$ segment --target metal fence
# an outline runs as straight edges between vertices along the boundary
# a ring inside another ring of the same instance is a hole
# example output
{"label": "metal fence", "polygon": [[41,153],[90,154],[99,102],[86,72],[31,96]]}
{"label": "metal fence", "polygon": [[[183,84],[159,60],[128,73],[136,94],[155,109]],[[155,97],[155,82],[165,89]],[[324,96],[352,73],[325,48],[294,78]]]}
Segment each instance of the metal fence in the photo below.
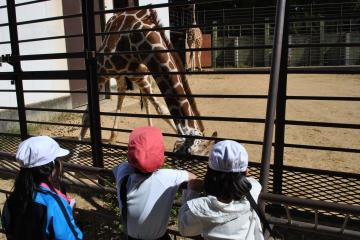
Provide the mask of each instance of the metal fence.
{"label": "metal fence", "polygon": [[[240,68],[228,70],[216,70],[209,72],[176,72],[171,74],[203,75],[236,74],[270,74],[269,95],[213,94],[194,94],[193,98],[252,99],[267,99],[267,107],[266,118],[248,118],[216,116],[200,116],[192,118],[206,121],[241,122],[248,122],[256,124],[263,124],[265,128],[263,142],[250,139],[233,139],[239,142],[262,147],[262,164],[252,162],[250,165],[253,175],[260,180],[264,188],[262,198],[266,203],[266,210],[271,215],[270,220],[276,225],[281,227],[320,232],[350,239],[360,236],[359,222],[360,188],[360,174],[346,173],[288,166],[283,164],[284,148],[309,149],[324,151],[349,152],[359,155],[360,149],[285,143],[285,126],[310,126],[359,130],[360,125],[345,123],[287,120],[285,116],[286,104],[290,101],[345,101],[351,103],[358,102],[360,97],[337,96],[288,96],[286,91],[287,75],[296,73],[309,74],[360,74],[359,66],[303,67],[288,67],[288,55],[289,47],[295,48],[360,47],[360,42],[356,41],[349,43],[289,43],[289,34],[288,4],[286,0],[279,0],[277,8],[272,8],[272,14],[268,20],[273,29],[273,42],[261,43],[251,42],[247,45],[229,46],[224,45],[207,48],[172,50],[181,52],[198,51],[238,51],[271,50],[271,68]],[[81,13],[76,14],[17,22],[16,9],[27,4],[36,4],[44,1],[33,1],[17,4],[12,0],[7,0],[5,5],[0,6],[0,9],[7,9],[8,23],[1,23],[0,27],[8,27],[10,39],[0,44],[11,44],[11,55],[2,56],[2,61],[13,66],[13,71],[0,73],[0,81],[14,80],[15,90],[0,90],[0,92],[11,92],[16,93],[18,107],[1,106],[0,109],[18,112],[18,119],[0,118],[0,122],[11,122],[19,124],[20,134],[6,132],[0,133],[0,149],[1,169],[3,173],[13,172],[14,165],[6,159],[14,159],[7,153],[14,153],[19,142],[29,136],[29,124],[34,124],[52,126],[81,127],[81,124],[50,122],[27,120],[29,112],[37,112],[83,114],[85,110],[44,108],[25,106],[24,94],[45,92],[58,93],[71,91],[48,90],[23,90],[23,81],[39,80],[48,81],[86,79],[87,90],[72,91],[72,93],[87,94],[91,124],[91,137],[89,141],[81,141],[59,138],[61,145],[70,149],[77,158],[68,158],[73,163],[97,168],[69,165],[69,172],[95,171],[96,176],[100,171],[109,174],[108,169],[126,159],[126,147],[106,143],[101,138],[101,131],[107,131],[112,129],[101,127],[100,116],[115,116],[135,118],[171,118],[173,116],[100,112],[99,97],[106,94],[119,95],[112,92],[98,92],[96,63],[99,55],[96,48],[97,36],[104,36],[104,32],[96,31],[94,17],[116,12],[121,9],[95,11],[93,1],[82,0]],[[72,18],[82,18],[82,33],[62,36],[53,36],[31,39],[18,39],[18,28],[22,25],[53,21]],[[84,50],[76,52],[20,55],[19,44],[26,42],[74,38],[83,38]],[[46,60],[52,59],[83,59],[85,70],[29,71],[22,71],[22,65],[25,61]],[[167,151],[167,167],[190,170],[200,176],[204,176],[206,169],[206,156],[183,156]],[[199,27],[212,29],[225,27],[223,22],[204,21],[198,24]],[[71,182],[71,186],[80,185],[94,194],[103,187],[98,184],[87,185]],[[191,3],[152,4],[152,8],[165,7],[184,7]],[[173,31],[182,31],[194,25],[187,25],[167,27],[153,30],[169,29]],[[168,137],[177,137],[194,138],[194,136],[183,136],[179,134],[163,133]],[[254,25],[258,18],[254,15],[252,19],[240,19]],[[272,146],[275,154],[274,164],[270,165],[270,158]],[[115,129],[115,131],[129,133],[132,129]],[[357,20],[359,15],[352,15],[345,18]],[[136,93],[125,93],[126,96],[141,96]],[[319,16],[314,21],[326,20],[331,17],[323,18]],[[205,139],[220,140],[222,138],[201,137]],[[320,184],[322,191],[315,191]],[[163,92],[154,96],[164,96]],[[275,133],[275,143],[271,142]],[[231,38],[224,37],[223,41]],[[106,189],[111,193],[113,189]],[[205,3],[193,1],[198,4]]]}
{"label": "metal fence", "polygon": [[[359,65],[360,57],[360,50],[357,44],[360,40],[360,21],[356,16],[360,15],[360,10],[357,2],[341,2],[337,3],[326,3],[299,5],[289,5],[289,43],[288,66],[332,66]],[[273,41],[274,29],[275,6],[235,9],[199,10],[196,13],[197,24],[205,25],[202,29],[204,33],[212,35],[212,47],[230,47],[227,49],[212,52],[212,67],[222,68],[255,67],[268,67],[271,63],[271,45]],[[192,23],[192,13],[185,10],[172,13],[172,24],[179,26]],[[210,23],[221,23],[221,26],[205,26]]]}

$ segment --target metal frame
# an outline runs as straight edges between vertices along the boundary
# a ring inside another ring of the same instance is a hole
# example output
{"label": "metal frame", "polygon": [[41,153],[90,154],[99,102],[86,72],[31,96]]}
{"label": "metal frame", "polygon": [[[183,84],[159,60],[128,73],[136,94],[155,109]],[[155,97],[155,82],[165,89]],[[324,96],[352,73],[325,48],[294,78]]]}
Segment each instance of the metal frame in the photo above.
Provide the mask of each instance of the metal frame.
{"label": "metal frame", "polygon": [[[73,93],[88,93],[88,112],[92,120],[90,128],[91,136],[90,142],[70,141],[61,140],[62,143],[83,144],[91,147],[92,166],[96,168],[67,164],[66,168],[70,171],[85,172],[101,176],[110,175],[109,171],[104,169],[104,156],[109,149],[113,150],[126,151],[126,147],[109,145],[101,142],[101,130],[113,130],[100,125],[100,115],[112,116],[152,118],[172,118],[171,116],[101,112],[99,108],[99,95],[119,95],[119,93],[103,92],[98,91],[97,82],[96,61],[98,56],[104,55],[96,52],[96,36],[103,36],[104,32],[95,32],[94,16],[98,15],[102,16],[106,13],[113,13],[122,9],[95,11],[93,1],[82,0],[82,13],[65,16],[59,16],[20,22],[16,22],[16,6],[46,1],[38,0],[15,5],[14,0],[7,0],[7,5],[0,8],[8,8],[8,22],[0,25],[9,27],[11,41],[0,42],[0,44],[11,44],[12,54],[8,56],[2,56],[1,61],[10,63],[15,68],[13,72],[0,72],[0,80],[15,80],[18,107],[0,107],[0,109],[18,110],[19,120],[0,118],[0,121],[8,121],[19,122],[20,128],[20,138],[24,139],[28,137],[27,123],[81,127],[79,124],[62,124],[50,122],[26,121],[26,111],[42,111],[72,113],[84,113],[84,110],[72,110],[26,107],[24,103],[24,93],[35,92],[44,92],[61,93],[70,91],[53,91],[23,90],[21,82],[33,79],[45,80],[52,79],[87,78],[87,91],[71,91]],[[294,167],[284,166],[283,161],[283,153],[285,147],[359,153],[360,149],[344,148],[295,144],[288,144],[284,141],[285,131],[285,126],[290,125],[328,127],[355,129],[360,129],[360,124],[333,123],[323,122],[286,120],[285,115],[287,101],[306,100],[359,102],[360,97],[296,96],[287,96],[286,92],[287,74],[299,73],[304,74],[317,74],[321,73],[334,74],[360,74],[360,70],[358,66],[335,67],[311,67],[287,68],[287,62],[288,48],[321,47],[359,47],[360,43],[294,44],[288,44],[288,23],[302,21],[335,20],[340,18],[334,17],[312,18],[300,19],[288,18],[288,4],[286,0],[278,0],[274,44],[270,45],[261,45],[171,50],[179,52],[219,50],[254,49],[268,49],[274,47],[274,51],[271,68],[256,69],[217,70],[211,72],[173,72],[168,74],[186,74],[190,75],[213,74],[270,74],[269,95],[244,95],[234,94],[230,95],[222,94],[215,95],[203,94],[195,94],[191,97],[201,98],[252,99],[267,99],[267,111],[265,119],[251,118],[223,117],[202,116],[189,118],[212,121],[245,122],[260,124],[265,124],[264,142],[245,139],[232,139],[238,142],[257,145],[263,145],[262,164],[251,163],[251,167],[261,168],[260,174],[264,192],[261,198],[266,206],[274,205],[288,213],[285,220],[280,216],[273,215],[270,219],[276,225],[292,228],[308,229],[310,224],[289,219],[291,212],[288,206],[308,207],[315,211],[316,216],[320,215],[318,210],[331,211],[359,216],[359,207],[341,204],[328,204],[321,201],[309,200],[283,196],[283,188],[284,172],[296,172],[359,179],[360,174],[343,173]],[[17,34],[17,26],[22,25],[82,16],[83,23],[83,34],[68,36],[57,36],[19,40]],[[19,43],[55,39],[71,38],[72,37],[83,37],[85,49],[83,52],[19,55]],[[85,58],[86,70],[58,71],[21,71],[21,61],[55,59],[65,59],[68,58]],[[340,230],[325,226],[321,228],[316,219],[311,228],[322,229],[327,233],[332,234],[339,230],[343,237],[349,236],[358,237],[360,231],[354,232],[345,230],[346,221]],[[183,30],[190,27],[208,27],[223,26],[224,23],[204,24],[157,28],[152,30]],[[182,156],[167,151],[166,155],[171,159],[183,159],[205,162],[207,157],[197,156]],[[199,0],[185,3],[153,4],[151,8],[170,7],[181,7],[192,3],[205,4]],[[103,191],[113,193],[113,189],[104,189],[99,186],[81,185],[94,191]],[[273,23],[273,20],[259,21],[253,19],[241,23],[248,24]],[[270,156],[272,147],[274,147],[275,159],[274,165],[270,165]],[[13,156],[7,156],[5,152],[0,152],[0,159],[7,158],[13,159]],[[345,16],[340,19],[359,19],[359,16]],[[145,94],[129,93],[123,93],[127,96],[140,96]],[[274,124],[276,125],[275,138],[275,143],[272,142]],[[179,137],[179,134],[163,133],[169,137]],[[5,136],[13,137],[18,135],[0,133],[0,137]],[[200,137],[209,140],[223,140],[222,138]],[[126,9],[144,9],[148,6],[124,8]],[[133,54],[133,51],[112,53],[115,54]],[[120,132],[130,132],[132,129],[116,129]],[[0,170],[2,172],[17,173],[8,169]],[[142,30],[131,30],[120,33],[138,32]],[[156,96],[162,97],[166,94],[152,94]],[[149,52],[164,52],[164,50],[155,50]],[[181,136],[189,139],[195,136]],[[269,182],[269,177],[272,173],[272,182]],[[7,90],[0,90],[0,92],[12,92]],[[265,193],[269,190],[276,194]],[[114,32],[110,34],[119,34],[119,32]],[[142,54],[150,51],[141,51]],[[134,75],[139,73],[130,73]]]}

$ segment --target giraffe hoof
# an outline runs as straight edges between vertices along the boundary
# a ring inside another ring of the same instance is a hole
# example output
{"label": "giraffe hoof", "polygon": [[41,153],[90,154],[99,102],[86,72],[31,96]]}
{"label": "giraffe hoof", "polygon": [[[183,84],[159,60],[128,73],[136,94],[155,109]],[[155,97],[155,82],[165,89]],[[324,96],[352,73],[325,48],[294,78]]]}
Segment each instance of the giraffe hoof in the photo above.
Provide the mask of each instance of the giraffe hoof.
{"label": "giraffe hoof", "polygon": [[117,141],[116,141],[115,137],[114,139],[112,138],[109,139],[109,144],[114,145],[115,145]]}

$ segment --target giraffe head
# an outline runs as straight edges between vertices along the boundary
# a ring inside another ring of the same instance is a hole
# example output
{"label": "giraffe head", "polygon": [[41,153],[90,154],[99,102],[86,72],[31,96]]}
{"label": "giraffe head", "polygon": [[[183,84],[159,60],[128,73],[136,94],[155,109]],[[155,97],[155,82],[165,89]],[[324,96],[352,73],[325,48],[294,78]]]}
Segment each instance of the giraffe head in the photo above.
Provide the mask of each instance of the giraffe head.
{"label": "giraffe head", "polygon": [[[213,144],[215,143],[215,140],[197,139],[196,136],[203,136],[203,133],[195,129],[194,129],[191,135],[196,137],[192,138],[183,138],[179,139],[175,142],[173,151],[177,153],[186,154],[205,156],[207,156],[209,153]],[[213,138],[217,137],[217,133],[218,132],[214,131],[211,137]]]}

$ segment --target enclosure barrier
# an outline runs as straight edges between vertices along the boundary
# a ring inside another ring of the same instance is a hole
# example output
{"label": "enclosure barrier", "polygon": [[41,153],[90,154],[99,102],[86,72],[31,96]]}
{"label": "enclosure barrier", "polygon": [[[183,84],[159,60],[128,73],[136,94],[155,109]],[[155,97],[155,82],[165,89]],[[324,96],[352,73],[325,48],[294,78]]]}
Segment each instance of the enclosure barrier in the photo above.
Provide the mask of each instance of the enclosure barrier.
{"label": "enclosure barrier", "polygon": [[[278,210],[286,211],[284,216],[268,216],[270,223],[279,226],[294,229],[313,231],[318,233],[322,232],[331,236],[335,236],[347,239],[352,239],[360,237],[360,232],[347,229],[347,225],[352,216],[360,216],[360,206],[354,206],[343,204],[286,196],[268,193],[261,193],[260,198],[270,207],[277,206]],[[90,196],[96,196],[103,194],[111,194],[114,199],[116,199],[116,190],[113,183],[114,179],[111,171],[102,168],[90,167],[64,162],[64,168],[65,172],[63,181],[67,188],[77,193],[86,193]],[[103,225],[108,224],[109,237],[116,237],[117,231],[110,227],[115,227],[114,222],[119,221],[119,216],[110,212],[106,215],[89,212],[80,209],[76,211],[79,215],[78,217],[84,222],[90,224],[94,216],[102,216]],[[19,167],[15,160],[15,154],[0,152],[0,173],[4,176],[13,178],[17,173]],[[319,216],[321,211],[331,212],[344,215],[343,222],[338,223],[338,227],[322,225],[319,220]],[[313,223],[300,221],[298,214],[294,214],[296,208],[307,208],[312,209],[315,213]],[[181,236],[174,226],[170,226],[169,231],[171,235],[177,236]],[[100,229],[95,225],[99,223],[96,221],[90,226],[86,226],[87,229],[95,228]],[[101,235],[87,235],[88,238],[96,239]],[[4,194],[8,195],[9,191],[0,190],[0,194]],[[95,179],[100,179],[104,184],[99,184]],[[96,231],[92,231],[84,234],[95,234]],[[175,203],[175,208],[179,207],[181,203]]]}
{"label": "enclosure barrier", "polygon": [[[360,42],[340,43],[288,43],[288,23],[339,20],[359,20],[359,15],[352,15],[296,18],[288,17],[288,1],[278,0],[274,44],[256,44],[230,47],[226,46],[194,49],[184,47],[176,51],[180,53],[195,51],[217,51],[267,49],[274,49],[272,68],[246,69],[217,69],[213,71],[193,72],[172,72],[168,74],[206,75],[211,74],[270,74],[271,84],[269,95],[213,94],[196,94],[185,97],[204,98],[248,99],[268,99],[267,119],[214,116],[199,116],[189,117],[185,119],[197,119],[206,121],[247,122],[266,125],[263,142],[246,139],[231,139],[242,143],[263,146],[262,164],[250,163],[252,175],[258,178],[261,173],[264,190],[275,194],[265,193],[261,196],[265,202],[267,212],[271,214],[270,218],[275,225],[311,231],[321,231],[328,234],[344,237],[358,237],[360,229],[356,228],[360,220],[358,208],[360,201],[358,194],[360,190],[359,174],[346,173],[287,166],[283,164],[284,148],[312,149],[322,151],[360,153],[360,149],[285,143],[285,126],[309,126],[354,129],[360,129],[359,124],[289,120],[285,119],[286,102],[299,100],[314,101],[337,101],[360,102],[360,97],[308,96],[287,96],[286,91],[287,74],[360,74],[359,66],[287,67],[288,48],[349,47],[360,47]],[[99,108],[99,96],[106,95],[147,96],[143,94],[128,93],[97,92],[97,82],[96,61],[99,56],[106,55],[96,51],[96,37],[105,36],[103,28],[100,32],[95,30],[94,17],[123,10],[121,9],[95,11],[93,1],[82,0],[82,13],[16,22],[16,7],[44,1],[37,1],[15,4],[13,0],[7,0],[7,5],[0,8],[7,8],[8,16],[8,23],[1,23],[0,27],[9,27],[10,41],[2,41],[0,45],[11,44],[12,55],[1,56],[1,62],[11,64],[14,68],[12,72],[0,72],[0,80],[14,80],[16,90],[0,90],[0,92],[16,92],[18,107],[1,106],[0,110],[18,111],[18,119],[9,119],[0,117],[0,122],[10,122],[19,123],[21,134],[0,133],[0,149],[2,157],[8,153],[15,153],[18,143],[29,136],[28,124],[74,127],[81,127],[80,124],[61,123],[27,120],[27,111],[39,112],[83,114],[85,110],[41,108],[24,105],[24,93],[70,93],[87,94],[90,116],[94,120],[90,128],[91,136],[90,141],[80,141],[65,139],[57,139],[61,145],[73,150],[73,154],[79,154],[77,159],[67,158],[72,162],[83,166],[67,164],[68,172],[84,173],[100,177],[111,174],[108,170],[126,158],[126,147],[108,144],[102,141],[101,132],[113,130],[120,132],[129,133],[132,129],[116,129],[101,127],[100,116],[115,116],[135,118],[174,118],[174,116],[101,112]],[[78,34],[18,40],[17,26],[73,18],[81,18],[84,23],[82,27],[82,34]],[[62,53],[19,55],[19,43],[34,42],[48,40],[82,37],[85,51]],[[21,66],[22,61],[43,60],[50,59],[85,59],[85,70],[29,71],[22,71]],[[35,79],[46,81],[64,79],[87,79],[87,91],[23,90],[22,82]],[[206,157],[198,156],[183,156],[167,151],[167,167],[189,170],[202,177],[206,170]],[[109,189],[93,180],[91,184],[75,176],[67,177],[68,184],[100,192],[114,193],[114,189]],[[168,30],[179,32],[191,27],[212,28],[230,26],[226,21],[213,23],[190,24],[152,29],[153,31]],[[275,24],[275,13],[268,20],[242,19],[237,24]],[[154,4],[151,8],[170,7],[183,7],[193,3],[200,5],[205,3],[197,1],[185,3]],[[3,161],[3,173],[16,173],[13,163]],[[335,228],[319,224],[319,220],[324,220],[343,224],[340,228]],[[275,161],[272,166],[269,162],[271,147],[275,149]],[[195,137],[169,133],[163,133],[168,137],[176,137],[195,138]],[[132,30],[109,33],[114,34],[140,32],[144,30]],[[135,54],[133,51],[113,52],[112,55]],[[273,125],[276,124],[275,143],[272,143]],[[162,49],[151,51],[140,51],[135,53],[165,52]],[[198,137],[209,140],[222,140],[224,138]],[[314,186],[321,186],[323,191],[313,191]],[[149,7],[144,6],[125,9],[144,9]],[[309,223],[312,214],[315,214],[314,223]],[[159,97],[168,96],[165,94],[152,94]],[[336,205],[324,204],[326,200]],[[91,177],[81,176],[90,181]],[[279,218],[275,213],[283,213]],[[152,72],[148,75],[160,73]],[[85,167],[85,165],[99,168]],[[345,229],[348,225],[352,229]],[[340,209],[346,209],[345,213]]]}

